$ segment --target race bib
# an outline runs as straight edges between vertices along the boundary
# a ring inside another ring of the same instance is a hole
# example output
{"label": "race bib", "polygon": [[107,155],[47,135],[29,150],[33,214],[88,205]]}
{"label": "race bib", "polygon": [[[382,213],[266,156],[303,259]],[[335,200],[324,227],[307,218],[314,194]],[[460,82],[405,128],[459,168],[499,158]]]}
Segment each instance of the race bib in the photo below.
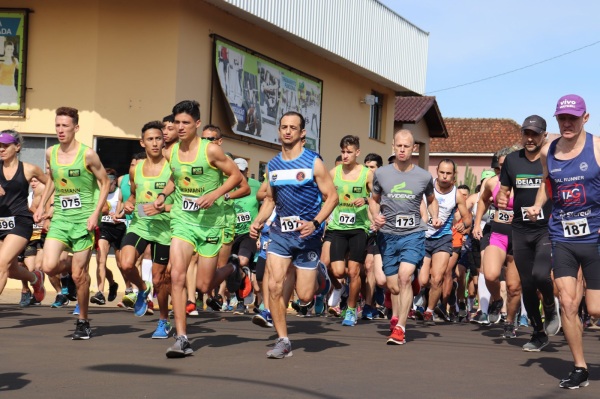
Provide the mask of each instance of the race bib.
{"label": "race bib", "polygon": [[412,228],[416,226],[416,219],[415,215],[397,215],[396,218],[396,227],[401,228]]}
{"label": "race bib", "polygon": [[587,218],[580,218],[582,219],[577,219],[566,221],[562,221],[563,231],[564,237],[568,238],[575,237],[585,236],[590,234],[590,231],[588,223]]}
{"label": "race bib", "polygon": [[499,222],[506,223],[510,223],[512,220],[514,213],[513,211],[502,210],[498,210],[497,214],[498,220]]}
{"label": "race bib", "polygon": [[246,223],[251,221],[251,217],[249,212],[241,212],[243,213],[238,213],[236,214],[237,220],[237,224]]}
{"label": "race bib", "polygon": [[283,232],[290,232],[294,230],[299,227],[299,224],[300,220],[299,216],[289,216],[287,217],[282,217],[280,218],[281,230]]}
{"label": "race bib", "polygon": [[61,205],[61,209],[65,210],[70,209],[76,209],[81,208],[81,202],[79,194],[72,194],[74,195],[64,196],[59,196],[59,198]]}
{"label": "race bib", "polygon": [[12,230],[15,226],[15,224],[14,217],[2,217],[4,218],[0,218],[0,230]]}
{"label": "race bib", "polygon": [[[521,207],[523,221],[530,221],[530,219],[528,217],[526,210],[529,207]],[[537,220],[543,220],[544,218],[544,216],[543,209],[540,209],[540,213],[537,218]]]}
{"label": "race bib", "polygon": [[355,224],[356,220],[356,216],[355,213],[344,212],[340,212],[339,215],[338,223],[344,225],[351,225]]}
{"label": "race bib", "polygon": [[108,215],[103,215],[101,219],[101,222],[104,223],[110,223],[114,224],[114,222],[112,218],[112,216]]}
{"label": "race bib", "polygon": [[182,210],[191,212],[200,210],[199,209],[199,205],[195,202],[197,199],[197,197],[187,197],[183,196],[182,199]]}

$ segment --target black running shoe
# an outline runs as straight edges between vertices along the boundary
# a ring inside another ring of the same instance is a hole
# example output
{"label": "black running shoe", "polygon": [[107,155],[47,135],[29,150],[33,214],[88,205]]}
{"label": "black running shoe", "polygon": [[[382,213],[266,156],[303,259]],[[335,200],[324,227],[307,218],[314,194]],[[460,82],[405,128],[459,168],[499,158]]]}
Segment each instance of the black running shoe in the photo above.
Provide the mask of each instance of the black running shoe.
{"label": "black running shoe", "polygon": [[587,369],[582,367],[575,367],[573,371],[569,374],[568,378],[561,380],[559,387],[566,389],[577,389],[581,387],[585,387],[589,385],[589,373]]}
{"label": "black running shoe", "polygon": [[73,341],[74,340],[88,340],[91,336],[91,328],[88,320],[77,320],[76,323],[76,327],[75,331],[72,336]]}
{"label": "black running shoe", "polygon": [[90,298],[90,302],[94,304],[101,305],[105,305],[106,303],[105,297],[104,296],[102,292],[97,292],[95,295]]}
{"label": "black running shoe", "polygon": [[243,280],[243,272],[240,266],[239,259],[237,255],[233,254],[228,258],[228,263],[230,263],[234,266],[235,270],[227,277],[226,284],[227,290],[232,294],[237,292],[240,288],[241,284]]}
{"label": "black running shoe", "polygon": [[206,303],[213,311],[221,311],[223,303],[223,299],[221,295],[217,294],[215,296],[207,298]]}
{"label": "black running shoe", "polygon": [[489,307],[489,319],[490,323],[494,324],[498,323],[501,319],[501,310],[503,306],[504,303],[502,298],[492,302]]}
{"label": "black running shoe", "polygon": [[115,300],[117,296],[119,286],[117,282],[113,282],[113,283],[109,285],[109,291],[108,298],[107,298],[109,302],[111,302]]}

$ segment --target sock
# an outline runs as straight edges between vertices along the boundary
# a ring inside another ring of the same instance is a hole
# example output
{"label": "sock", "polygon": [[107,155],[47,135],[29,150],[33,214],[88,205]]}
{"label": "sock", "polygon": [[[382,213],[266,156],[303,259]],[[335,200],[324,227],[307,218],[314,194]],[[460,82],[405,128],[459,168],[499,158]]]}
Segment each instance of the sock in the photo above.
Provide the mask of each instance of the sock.
{"label": "sock", "polygon": [[141,276],[144,281],[152,281],[152,260],[148,259],[143,259],[141,265],[141,272],[142,270]]}
{"label": "sock", "polygon": [[342,288],[338,289],[333,289],[330,297],[328,301],[328,306],[331,307],[335,307],[339,305],[341,297],[342,292]]}
{"label": "sock", "polygon": [[281,337],[281,339],[282,339],[284,343],[288,343],[290,342],[288,337]]}
{"label": "sock", "polygon": [[478,286],[479,296],[479,309],[484,313],[488,313],[489,304],[491,295],[486,286],[484,274],[480,272],[479,277],[479,282]]}
{"label": "sock", "polygon": [[433,309],[431,309],[428,307],[426,311],[426,312],[433,313]]}
{"label": "sock", "polygon": [[405,331],[405,326],[403,325],[399,325],[399,324],[396,326],[401,328],[404,333]]}
{"label": "sock", "polygon": [[469,312],[472,308],[473,310],[474,304],[474,298],[469,297],[467,301],[468,307]]}

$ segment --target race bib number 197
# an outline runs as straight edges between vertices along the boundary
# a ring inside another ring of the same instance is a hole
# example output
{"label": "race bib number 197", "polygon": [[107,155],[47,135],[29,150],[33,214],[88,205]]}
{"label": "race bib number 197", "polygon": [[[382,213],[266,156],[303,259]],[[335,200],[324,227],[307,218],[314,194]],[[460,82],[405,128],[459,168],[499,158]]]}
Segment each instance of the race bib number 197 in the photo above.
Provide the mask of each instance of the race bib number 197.
{"label": "race bib number 197", "polygon": [[286,217],[281,217],[280,219],[281,227],[281,231],[284,232],[290,232],[294,230],[299,227],[299,223],[300,219],[299,216],[290,216]]}

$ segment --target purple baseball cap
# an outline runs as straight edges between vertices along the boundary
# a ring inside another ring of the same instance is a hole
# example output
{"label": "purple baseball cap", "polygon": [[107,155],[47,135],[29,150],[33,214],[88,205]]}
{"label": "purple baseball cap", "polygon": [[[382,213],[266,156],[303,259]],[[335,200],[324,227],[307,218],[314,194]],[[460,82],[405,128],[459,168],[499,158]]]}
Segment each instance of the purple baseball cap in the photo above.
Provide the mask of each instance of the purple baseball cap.
{"label": "purple baseball cap", "polygon": [[579,95],[570,94],[562,97],[558,100],[556,108],[555,116],[562,114],[568,114],[580,117],[586,113],[586,105],[584,100]]}
{"label": "purple baseball cap", "polygon": [[0,143],[7,144],[17,144],[19,140],[10,133],[6,132],[2,132],[1,134],[0,132]]}

